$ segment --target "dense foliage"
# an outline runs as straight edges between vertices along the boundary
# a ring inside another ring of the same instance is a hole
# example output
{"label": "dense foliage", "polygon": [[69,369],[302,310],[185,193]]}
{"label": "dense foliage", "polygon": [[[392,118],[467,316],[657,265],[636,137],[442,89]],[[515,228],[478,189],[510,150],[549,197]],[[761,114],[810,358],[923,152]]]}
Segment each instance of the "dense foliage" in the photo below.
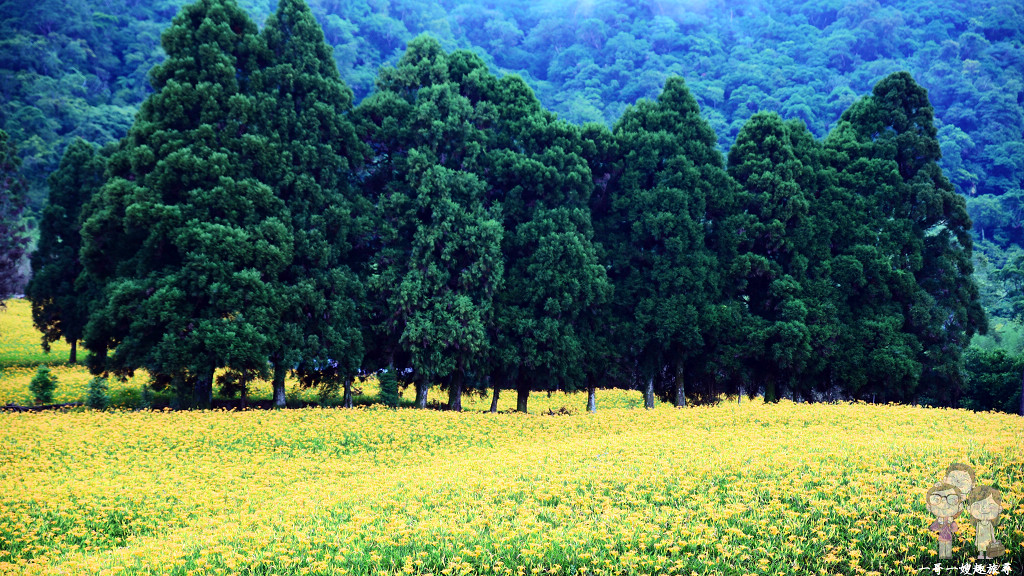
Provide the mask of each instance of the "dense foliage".
{"label": "dense foliage", "polygon": [[110,177],[83,215],[81,256],[87,275],[103,285],[102,300],[94,308],[85,331],[85,346],[94,353],[90,359],[94,370],[128,374],[142,367],[179,389],[183,397],[191,391],[193,404],[210,405],[215,369],[224,367],[237,371],[265,371],[272,349],[283,344],[279,319],[290,295],[281,293],[278,277],[291,261],[293,237],[282,199],[276,196],[271,181],[256,179],[254,164],[266,165],[265,156],[271,151],[265,135],[255,130],[258,102],[248,88],[254,72],[264,68],[266,47],[249,16],[231,1],[203,0],[184,8],[162,38],[169,57],[150,74],[156,91],[144,103],[131,130],[110,161]]}
{"label": "dense foliage", "polygon": [[449,405],[457,409],[463,384],[471,375],[479,389],[485,376],[492,375],[493,389],[516,388],[523,411],[530,389],[572,389],[582,381],[585,345],[581,340],[581,317],[589,307],[607,297],[608,285],[591,242],[590,214],[586,208],[593,182],[582,152],[584,141],[578,129],[552,117],[518,76],[496,78],[477,55],[462,50],[447,55],[435,40],[423,37],[413,41],[397,67],[382,69],[378,92],[363,102],[358,112],[375,155],[365,181],[365,191],[379,208],[381,248],[370,277],[386,309],[379,315],[392,342],[383,349],[382,366],[407,357],[424,405],[426,388],[432,380],[443,379],[451,394]]}
{"label": "dense foliage", "polygon": [[726,173],[722,156],[715,146],[715,136],[682,78],[670,79],[656,102],[644,101],[627,110],[614,129],[620,172],[609,185],[606,204],[597,206],[598,232],[606,250],[615,291],[612,316],[618,339],[616,343],[644,386],[646,405],[653,407],[656,377],[668,374],[658,382],[663,391],[672,388],[676,405],[685,406],[685,379],[695,372],[690,364],[705,364],[715,343],[707,340],[720,331],[727,314],[721,312],[727,301],[722,289],[722,265],[715,251],[717,227],[708,225],[710,219],[722,224],[723,209],[731,207],[736,186]]}
{"label": "dense foliage", "polygon": [[48,365],[41,365],[38,369],[36,374],[30,382],[29,389],[33,395],[36,404],[47,404],[52,403],[54,390],[56,389],[58,383],[57,379],[52,373]]}
{"label": "dense foliage", "polygon": [[[360,101],[371,93],[379,66],[397,61],[407,41],[426,31],[450,47],[472,48],[499,72],[519,72],[546,106],[571,122],[597,121],[610,126],[639,98],[656,98],[667,76],[683,75],[723,146],[733,143],[748,117],[761,110],[803,120],[815,136],[823,137],[845,109],[886,74],[906,68],[928,90],[936,112],[936,126],[943,153],[941,166],[960,193],[970,196],[969,207],[979,235],[1001,247],[1022,240],[1024,161],[1024,10],[1014,0],[982,0],[971,3],[867,0],[832,2],[825,0],[661,3],[608,0],[593,2],[503,2],[492,6],[464,0],[310,1],[342,76]],[[0,124],[19,145],[37,210],[45,199],[45,177],[56,168],[63,150],[77,136],[101,145],[121,137],[131,124],[133,112],[149,91],[147,72],[163,58],[158,35],[185,1],[82,0],[70,3],[45,0],[30,3],[0,2],[0,91]],[[274,11],[272,0],[242,0],[242,4],[260,24]]]}
{"label": "dense foliage", "polygon": [[[67,243],[52,240],[54,227],[82,240],[77,303],[90,311],[84,334],[92,371],[124,375],[146,368],[158,389],[172,383],[182,403],[209,405],[218,368],[224,393],[245,392],[247,380],[273,371],[276,405],[283,406],[287,372],[326,393],[343,384],[350,405],[352,380],[362,371],[386,370],[389,387],[415,385],[420,407],[432,385],[449,390],[448,408],[460,410],[463,391],[490,391],[515,390],[523,412],[531,391],[570,391],[600,387],[643,387],[649,409],[656,394],[677,404],[716,399],[721,392],[813,399],[838,395],[957,406],[967,387],[961,357],[972,336],[988,327],[972,265],[973,244],[966,204],[940,168],[940,132],[927,91],[906,72],[891,73],[843,111],[827,138],[818,140],[806,117],[785,120],[773,111],[756,113],[743,124],[725,161],[714,116],[701,111],[699,94],[681,76],[668,77],[658,98],[627,106],[613,126],[568,124],[544,108],[522,76],[494,76],[483,57],[466,49],[447,52],[438,40],[424,35],[410,42],[398,64],[381,68],[374,92],[355,107],[311,8],[300,0],[282,0],[261,31],[234,0],[202,0],[181,10],[161,39],[167,58],[150,73],[154,90],[107,163],[107,180],[90,201],[63,198],[87,185],[66,180],[72,163],[89,164],[84,143],[69,149],[65,173],[55,172],[38,262],[57,259]],[[77,338],[50,314],[48,338]],[[989,277],[1013,284],[1014,260]],[[40,289],[32,298],[42,311],[48,294]]]}
{"label": "dense foliage", "polygon": [[292,242],[282,255],[284,266],[273,280],[278,317],[271,344],[276,404],[284,407],[284,374],[292,368],[308,386],[345,387],[347,404],[351,405],[350,382],[359,369],[363,350],[362,321],[365,311],[362,283],[355,271],[365,249],[361,240],[370,208],[367,201],[355,192],[349,181],[364,152],[348,117],[352,104],[352,93],[341,80],[321,30],[304,1],[282,0],[262,31],[261,40],[267,51],[252,79],[251,94],[257,104],[255,131],[265,138],[263,148],[253,162],[253,175],[268,184],[286,211],[277,215],[291,231]]}
{"label": "dense foliage", "polygon": [[413,368],[403,375],[417,386],[419,405],[425,406],[430,384],[442,381],[450,394],[449,407],[461,410],[461,394],[468,375],[481,369],[490,352],[488,333],[494,329],[494,296],[505,280],[500,248],[504,232],[498,220],[498,209],[486,198],[486,183],[473,170],[485,148],[483,125],[487,107],[468,97],[470,66],[458,66],[460,54],[449,58],[435,41],[425,38],[414,41],[396,67],[382,69],[379,91],[361,105],[358,114],[361,130],[373,150],[364,181],[365,192],[376,208],[373,234],[378,248],[370,264],[368,280],[376,305],[373,311],[377,343],[368,360],[379,367]]}
{"label": "dense foliage", "polygon": [[18,292],[24,284],[24,275],[22,269],[22,262],[29,243],[28,227],[24,217],[26,203],[25,198],[25,183],[15,145],[11,142],[6,132],[0,129],[0,302]]}
{"label": "dense foliage", "polygon": [[82,339],[90,310],[98,296],[86,280],[78,281],[82,268],[79,256],[81,248],[81,213],[84,206],[99,190],[105,181],[105,160],[92,145],[78,138],[66,150],[59,168],[47,179],[51,195],[41,217],[39,242],[31,257],[32,277],[25,294],[33,303],[33,320],[42,335],[42,348],[49,352],[51,342],[64,338],[71,346],[70,363],[76,363],[77,342]]}
{"label": "dense foliage", "polygon": [[972,348],[967,351],[965,359],[966,372],[970,375],[964,395],[963,407],[979,411],[1000,411],[1019,414],[1024,407],[1024,385],[1021,378],[1024,373],[1024,355],[1013,355],[1002,349],[990,350]]}
{"label": "dense foliage", "polygon": [[836,350],[827,345],[840,331],[838,320],[822,308],[836,310],[841,299],[830,288],[841,282],[832,278],[830,262],[835,254],[831,248],[829,223],[820,217],[834,199],[818,196],[815,173],[825,171],[824,167],[805,163],[796,150],[806,129],[801,123],[786,125],[777,114],[761,112],[753,116],[743,127],[736,142],[729,152],[729,172],[742,187],[738,203],[743,209],[732,225],[739,239],[738,256],[729,271],[729,276],[742,300],[747,303],[743,329],[750,335],[741,348],[744,367],[749,374],[758,374],[765,384],[765,400],[777,401],[780,386],[793,390],[798,394],[811,392],[818,381],[827,380],[827,375],[815,361],[815,357],[833,362]]}
{"label": "dense foliage", "polygon": [[[937,164],[940,153],[927,94],[907,73],[893,74],[876,85],[871,96],[858,101],[845,112],[825,143],[837,162],[840,186],[847,194],[844,205],[862,205],[862,210],[847,210],[841,244],[833,240],[833,251],[841,250],[858,272],[850,280],[855,286],[847,300],[854,304],[852,322],[863,327],[857,340],[847,340],[846,350],[865,350],[857,364],[867,371],[862,380],[866,384],[882,383],[892,397],[894,393],[906,398],[922,392],[945,403],[956,403],[962,382],[960,355],[975,333],[987,330],[987,321],[979,302],[978,289],[972,277],[970,223],[963,198],[957,195]],[[888,340],[881,357],[861,342],[871,337]],[[858,369],[851,364],[842,373],[848,379]],[[856,334],[844,330],[844,339]]]}

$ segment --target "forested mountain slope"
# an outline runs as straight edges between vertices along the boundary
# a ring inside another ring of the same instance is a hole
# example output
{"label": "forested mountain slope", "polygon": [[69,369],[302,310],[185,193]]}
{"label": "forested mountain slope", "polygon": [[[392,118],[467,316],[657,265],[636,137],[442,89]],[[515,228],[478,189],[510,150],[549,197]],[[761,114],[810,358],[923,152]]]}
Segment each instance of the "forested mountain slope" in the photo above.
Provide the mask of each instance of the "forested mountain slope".
{"label": "forested mountain slope", "polygon": [[[379,65],[396,61],[407,41],[425,30],[449,48],[472,47],[499,73],[521,73],[547,107],[572,122],[595,121],[610,125],[638,98],[655,98],[668,75],[683,75],[726,149],[746,120],[757,111],[778,111],[783,117],[801,119],[820,138],[854,100],[887,73],[906,68],[927,89],[937,117],[945,173],[968,199],[977,234],[1004,247],[1024,240],[1024,20],[1024,9],[1017,0],[941,1],[811,0],[801,3],[778,0],[634,0],[471,2],[463,0],[311,0],[310,5],[322,25],[344,79],[360,100],[370,94]],[[0,1],[0,124],[18,145],[32,189],[31,204],[38,211],[46,195],[44,181],[74,136],[101,144],[123,137],[137,107],[150,89],[146,73],[163,58],[158,37],[185,0],[38,0]],[[242,4],[259,24],[275,9],[276,0],[242,0]]]}

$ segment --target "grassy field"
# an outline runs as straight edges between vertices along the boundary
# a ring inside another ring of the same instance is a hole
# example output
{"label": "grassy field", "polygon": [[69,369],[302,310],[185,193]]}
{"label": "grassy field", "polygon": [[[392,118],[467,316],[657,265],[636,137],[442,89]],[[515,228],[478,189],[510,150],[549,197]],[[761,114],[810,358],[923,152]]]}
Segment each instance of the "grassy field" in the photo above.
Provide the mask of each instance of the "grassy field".
{"label": "grassy field", "polygon": [[[1011,415],[889,406],[730,402],[711,407],[641,410],[639,392],[600,391],[598,414],[583,414],[584,395],[534,395],[530,415],[484,413],[488,400],[472,398],[465,413],[380,408],[189,412],[75,409],[67,412],[0,413],[0,574],[297,574],[502,574],[932,574],[938,550],[923,495],[951,462],[971,462],[981,482],[1001,489],[1006,510],[995,532],[1010,552],[998,561],[974,560],[973,528],[963,517],[947,574],[997,567],[1024,574],[1024,420]],[[36,336],[11,329],[26,311],[16,303],[0,314],[0,362],[5,368],[64,358],[35,354]],[[1,400],[20,397],[21,369],[6,370],[0,381]],[[58,398],[71,401],[84,394],[78,384],[58,389]],[[565,405],[577,414],[545,417],[539,413]],[[67,368],[68,382],[81,368]]]}

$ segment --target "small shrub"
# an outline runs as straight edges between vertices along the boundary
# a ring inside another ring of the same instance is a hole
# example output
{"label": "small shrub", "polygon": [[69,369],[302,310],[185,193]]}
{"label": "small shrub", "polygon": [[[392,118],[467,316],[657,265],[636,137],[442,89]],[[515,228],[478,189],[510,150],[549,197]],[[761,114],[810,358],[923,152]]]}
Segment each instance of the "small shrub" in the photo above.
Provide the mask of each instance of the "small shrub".
{"label": "small shrub", "polygon": [[248,382],[257,375],[248,371],[241,372],[230,370],[216,377],[216,383],[218,384],[221,396],[228,399],[233,399],[240,396],[246,396],[248,389]]}
{"label": "small shrub", "polygon": [[318,401],[321,406],[328,406],[332,404],[337,396],[337,386],[321,385],[318,390]]}
{"label": "small shrub", "polygon": [[109,388],[106,378],[97,377],[90,380],[87,391],[86,405],[92,408],[101,410],[106,408],[109,404],[109,398],[108,394]]}
{"label": "small shrub", "polygon": [[154,401],[152,388],[147,384],[143,384],[141,387],[137,408],[143,410],[148,409],[153,407],[153,401]]}
{"label": "small shrub", "polygon": [[45,365],[41,365],[38,369],[36,374],[30,382],[29,388],[33,395],[36,404],[51,404],[53,401],[53,393],[57,384],[57,380],[56,376],[52,374],[49,367]]}
{"label": "small shrub", "polygon": [[388,407],[398,407],[400,397],[395,370],[392,368],[381,373],[379,377],[380,392],[379,393],[379,400]]}

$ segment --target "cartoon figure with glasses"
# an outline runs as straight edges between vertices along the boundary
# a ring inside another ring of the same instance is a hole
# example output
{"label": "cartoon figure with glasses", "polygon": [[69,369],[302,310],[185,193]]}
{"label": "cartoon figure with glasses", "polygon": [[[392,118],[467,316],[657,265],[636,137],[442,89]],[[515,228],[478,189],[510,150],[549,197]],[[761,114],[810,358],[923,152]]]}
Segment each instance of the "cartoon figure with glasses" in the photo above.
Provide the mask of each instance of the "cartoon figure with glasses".
{"label": "cartoon figure with glasses", "polygon": [[960,514],[963,508],[963,495],[955,485],[941,481],[927,491],[925,499],[928,511],[936,516],[936,521],[929,526],[930,530],[938,533],[939,545],[938,559],[951,559],[953,534],[960,529],[953,519]]}

